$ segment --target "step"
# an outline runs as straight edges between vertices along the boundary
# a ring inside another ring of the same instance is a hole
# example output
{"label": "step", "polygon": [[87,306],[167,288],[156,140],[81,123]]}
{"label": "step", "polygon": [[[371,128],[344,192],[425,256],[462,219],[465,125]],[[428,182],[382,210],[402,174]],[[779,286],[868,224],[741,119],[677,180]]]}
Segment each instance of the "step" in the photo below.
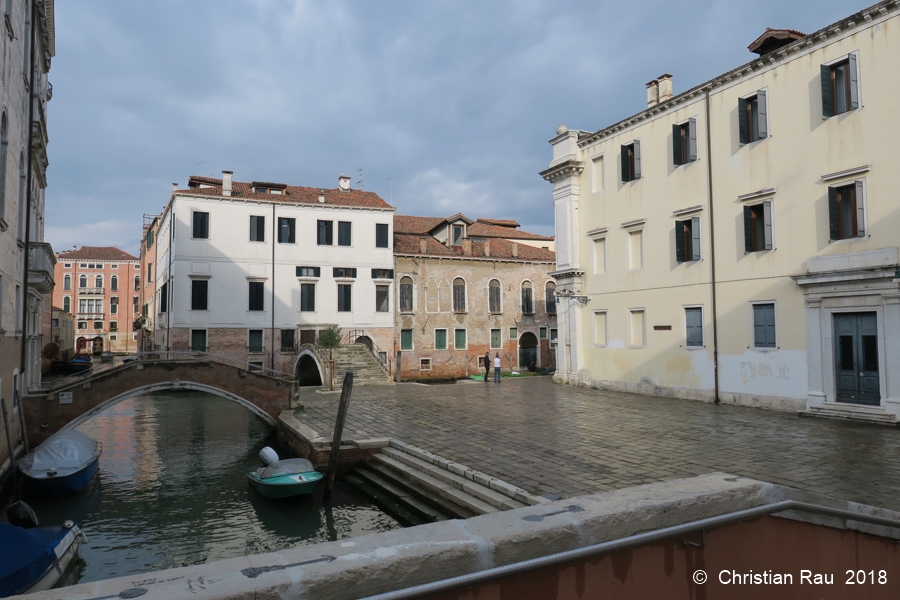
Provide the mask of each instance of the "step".
{"label": "step", "polygon": [[428,522],[447,520],[447,516],[425,503],[410,491],[392,483],[373,470],[363,466],[354,470],[355,475],[394,498],[409,510]]}
{"label": "step", "polygon": [[379,453],[373,456],[373,461],[387,466],[398,472],[407,479],[413,480],[422,485],[426,486],[440,496],[465,508],[477,514],[490,514],[500,511],[497,507],[452,485],[414,467]]}
{"label": "step", "polygon": [[405,490],[436,509],[454,518],[467,519],[479,514],[446,499],[438,494],[431,488],[414,480],[408,478],[402,473],[387,465],[371,461],[366,464],[366,468],[376,473],[384,479],[398,487]]}
{"label": "step", "polygon": [[895,415],[886,411],[883,407],[831,402],[825,405],[815,406],[811,406],[805,411],[800,411],[798,414],[802,416],[815,416],[846,419],[891,424],[897,424],[897,420]]}
{"label": "step", "polygon": [[387,456],[406,465],[438,479],[458,489],[476,497],[500,510],[506,510],[523,507],[525,504],[487,487],[448,470],[427,462],[395,448],[387,447],[380,450],[380,454]]}
{"label": "step", "polygon": [[417,512],[409,510],[404,503],[394,498],[387,492],[380,489],[352,473],[342,475],[342,481],[350,485],[372,501],[383,510],[406,527],[413,527],[430,521],[420,516]]}

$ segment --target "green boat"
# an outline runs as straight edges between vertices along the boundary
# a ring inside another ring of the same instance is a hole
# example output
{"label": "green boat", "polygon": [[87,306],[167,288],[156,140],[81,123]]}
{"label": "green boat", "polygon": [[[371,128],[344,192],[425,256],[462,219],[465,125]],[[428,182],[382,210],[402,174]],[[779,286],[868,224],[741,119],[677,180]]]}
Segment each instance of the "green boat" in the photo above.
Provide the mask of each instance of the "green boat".
{"label": "green boat", "polygon": [[317,471],[309,460],[298,458],[278,461],[258,469],[248,474],[249,484],[257,491],[264,496],[270,498],[284,498],[311,493],[323,475]]}

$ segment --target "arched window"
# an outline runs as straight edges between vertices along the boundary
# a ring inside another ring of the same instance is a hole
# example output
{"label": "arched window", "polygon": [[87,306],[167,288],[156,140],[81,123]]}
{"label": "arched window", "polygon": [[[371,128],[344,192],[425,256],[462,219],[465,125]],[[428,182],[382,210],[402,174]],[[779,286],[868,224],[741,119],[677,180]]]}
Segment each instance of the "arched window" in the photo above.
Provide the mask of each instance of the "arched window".
{"label": "arched window", "polygon": [[522,314],[534,314],[534,308],[533,285],[528,281],[523,282],[521,287],[522,309]]}
{"label": "arched window", "polygon": [[556,288],[555,282],[547,282],[545,290],[546,314],[557,314],[556,305],[555,287]]}
{"label": "arched window", "polygon": [[0,218],[5,216],[6,185],[7,163],[8,139],[8,129],[7,116],[4,111],[0,117]]}
{"label": "arched window", "polygon": [[410,313],[414,311],[413,293],[414,289],[414,284],[412,278],[408,276],[403,276],[400,281],[399,293],[400,301],[400,313]]}
{"label": "arched window", "polygon": [[114,276],[111,276],[111,288],[110,286],[111,291],[118,291],[118,278],[116,275],[112,275]]}
{"label": "arched window", "polygon": [[71,280],[71,275],[68,275],[68,274],[64,276],[64,290],[67,291],[71,290],[72,281]]}
{"label": "arched window", "polygon": [[85,275],[81,275],[79,279],[79,287],[82,288],[86,288],[87,286],[87,276]]}
{"label": "arched window", "polygon": [[456,278],[453,282],[452,288],[453,292],[453,312],[460,313],[466,312],[466,282],[461,278]]}
{"label": "arched window", "polygon": [[66,312],[71,312],[71,298],[68,296],[64,296],[63,301],[63,310]]}
{"label": "arched window", "polygon": [[95,278],[95,287],[100,288],[104,287],[103,286],[103,279],[101,275],[97,275]]}
{"label": "arched window", "polygon": [[493,314],[497,314],[501,313],[501,285],[498,279],[492,279],[489,284],[489,312]]}

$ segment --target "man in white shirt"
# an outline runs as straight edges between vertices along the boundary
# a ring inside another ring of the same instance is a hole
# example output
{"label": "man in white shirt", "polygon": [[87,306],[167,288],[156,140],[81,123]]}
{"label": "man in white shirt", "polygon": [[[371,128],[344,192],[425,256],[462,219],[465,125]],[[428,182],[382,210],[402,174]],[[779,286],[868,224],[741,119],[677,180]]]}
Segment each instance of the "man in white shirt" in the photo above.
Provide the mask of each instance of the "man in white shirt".
{"label": "man in white shirt", "polygon": [[500,383],[501,379],[501,360],[497,352],[493,362],[494,364],[494,383]]}

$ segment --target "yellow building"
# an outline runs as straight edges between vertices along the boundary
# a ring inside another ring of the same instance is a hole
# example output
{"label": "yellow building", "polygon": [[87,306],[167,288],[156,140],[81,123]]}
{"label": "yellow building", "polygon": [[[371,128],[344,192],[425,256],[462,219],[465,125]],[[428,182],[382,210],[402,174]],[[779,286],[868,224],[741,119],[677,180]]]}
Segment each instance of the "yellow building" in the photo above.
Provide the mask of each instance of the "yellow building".
{"label": "yellow building", "polygon": [[559,308],[558,381],[671,397],[682,397],[874,420],[895,421],[900,415],[900,200],[892,179],[900,162],[900,122],[895,115],[900,88],[900,3],[882,2],[809,35],[787,30],[768,30],[749,47],[761,56],[681,94],[673,95],[671,74],[649,82],[647,109],[595,132],[571,131],[562,125],[552,140],[553,160],[541,176],[554,184]]}

